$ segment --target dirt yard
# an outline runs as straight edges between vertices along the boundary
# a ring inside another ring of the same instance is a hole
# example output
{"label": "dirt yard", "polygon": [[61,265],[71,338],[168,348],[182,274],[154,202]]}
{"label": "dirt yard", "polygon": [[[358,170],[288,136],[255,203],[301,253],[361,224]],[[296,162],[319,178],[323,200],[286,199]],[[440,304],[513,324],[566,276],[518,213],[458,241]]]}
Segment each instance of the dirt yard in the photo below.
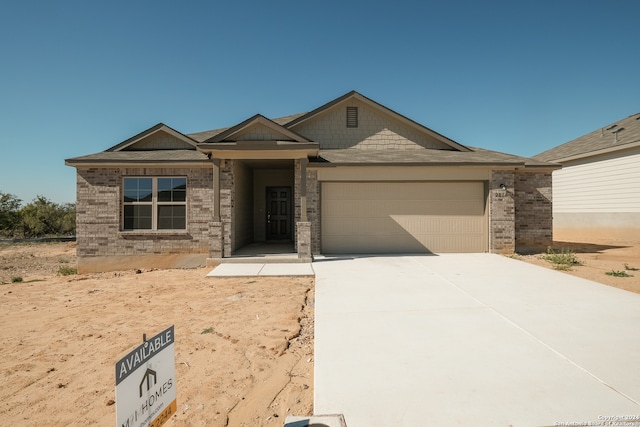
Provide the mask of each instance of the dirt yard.
{"label": "dirt yard", "polygon": [[142,342],[143,333],[150,337],[175,324],[175,350],[178,410],[166,426],[282,426],[286,415],[311,415],[313,399],[313,310],[314,282],[312,278],[247,278],[235,279],[205,278],[208,269],[181,270],[129,271],[83,275],[60,275],[59,271],[75,268],[75,243],[0,245],[0,315],[3,319],[0,331],[0,374],[4,380],[0,392],[0,425],[85,426],[90,425],[113,426],[115,421],[115,363]]}
{"label": "dirt yard", "polygon": [[[115,423],[115,363],[141,342],[143,333],[151,336],[175,324],[178,411],[166,426],[282,426],[287,414],[308,415],[313,412],[313,327],[314,281],[310,278],[266,278],[216,279],[204,277],[208,269],[135,271],[67,276],[59,274],[76,266],[75,243],[0,245],[0,315],[3,319],[0,331],[0,373],[4,381],[0,393],[0,420],[2,425],[111,426]],[[634,292],[640,292],[640,272],[624,268],[640,268],[640,244],[621,241],[599,241],[594,243],[556,242],[554,248],[573,250],[584,265],[572,267],[567,273]],[[539,255],[514,256],[524,261],[551,268]],[[608,277],[607,271],[624,271],[633,277]]]}
{"label": "dirt yard", "polygon": [[[560,241],[554,242],[553,249],[558,252],[562,250],[568,250],[573,252],[583,265],[575,265],[565,273],[640,294],[640,243],[635,241],[600,239],[585,235],[572,242],[566,242]],[[520,255],[513,257],[530,263],[546,267],[553,268],[552,264],[543,259],[544,253],[534,255]],[[630,277],[618,277],[606,274],[613,272],[624,273]]]}

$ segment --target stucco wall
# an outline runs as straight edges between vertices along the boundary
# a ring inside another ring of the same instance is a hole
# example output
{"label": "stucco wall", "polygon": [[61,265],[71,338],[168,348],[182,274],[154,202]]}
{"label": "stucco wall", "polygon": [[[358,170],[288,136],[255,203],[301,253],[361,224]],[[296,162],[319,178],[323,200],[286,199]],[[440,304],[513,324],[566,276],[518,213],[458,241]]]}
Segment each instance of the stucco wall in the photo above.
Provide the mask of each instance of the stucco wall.
{"label": "stucco wall", "polygon": [[234,232],[233,249],[235,250],[252,242],[254,229],[253,218],[253,177],[252,170],[241,162],[234,162],[235,185],[235,204],[233,209],[235,222],[234,227]]}

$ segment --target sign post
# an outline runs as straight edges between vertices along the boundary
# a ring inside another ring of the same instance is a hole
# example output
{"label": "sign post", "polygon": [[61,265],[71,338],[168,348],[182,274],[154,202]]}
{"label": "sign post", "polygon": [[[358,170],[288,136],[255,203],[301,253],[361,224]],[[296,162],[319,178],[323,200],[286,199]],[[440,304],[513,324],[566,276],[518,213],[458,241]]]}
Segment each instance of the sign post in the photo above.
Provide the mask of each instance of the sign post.
{"label": "sign post", "polygon": [[174,325],[141,344],[115,364],[116,384],[116,427],[160,427],[177,411],[176,395],[175,356],[174,343]]}

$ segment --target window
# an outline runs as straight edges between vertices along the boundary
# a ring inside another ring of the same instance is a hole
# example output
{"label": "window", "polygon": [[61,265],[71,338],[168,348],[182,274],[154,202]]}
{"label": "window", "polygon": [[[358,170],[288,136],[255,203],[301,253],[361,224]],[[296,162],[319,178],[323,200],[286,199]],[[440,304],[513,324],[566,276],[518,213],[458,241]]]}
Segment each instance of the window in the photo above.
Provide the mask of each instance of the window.
{"label": "window", "polygon": [[125,177],[124,181],[123,202],[123,230],[186,230],[186,177]]}
{"label": "window", "polygon": [[346,107],[346,126],[349,128],[357,128],[358,126],[358,107],[348,107],[350,106]]}

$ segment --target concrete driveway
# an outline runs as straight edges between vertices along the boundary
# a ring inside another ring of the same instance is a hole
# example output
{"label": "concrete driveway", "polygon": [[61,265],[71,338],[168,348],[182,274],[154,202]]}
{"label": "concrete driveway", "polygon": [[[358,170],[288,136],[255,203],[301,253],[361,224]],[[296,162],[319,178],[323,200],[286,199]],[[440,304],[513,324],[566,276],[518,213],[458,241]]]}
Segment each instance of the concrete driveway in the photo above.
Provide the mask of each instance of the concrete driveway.
{"label": "concrete driveway", "polygon": [[348,427],[403,426],[553,426],[606,421],[608,417],[638,417],[634,420],[640,427],[640,295],[492,254],[447,254],[435,256],[388,256],[320,259],[312,264],[316,274],[315,339],[315,414],[343,413]]}

